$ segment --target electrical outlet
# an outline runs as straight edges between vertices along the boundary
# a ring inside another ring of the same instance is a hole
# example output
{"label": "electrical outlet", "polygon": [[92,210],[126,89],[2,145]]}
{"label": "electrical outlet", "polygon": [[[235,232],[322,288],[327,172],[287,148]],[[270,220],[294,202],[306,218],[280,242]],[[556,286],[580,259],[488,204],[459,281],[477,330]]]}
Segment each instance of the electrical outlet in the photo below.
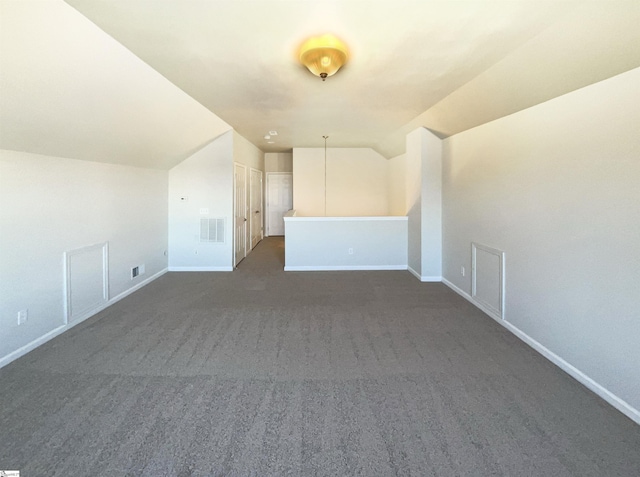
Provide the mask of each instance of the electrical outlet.
{"label": "electrical outlet", "polygon": [[26,309],[18,312],[17,323],[19,325],[23,324],[24,323],[28,320],[28,309]]}
{"label": "electrical outlet", "polygon": [[463,277],[466,276],[466,270],[464,266],[461,266],[461,272],[460,272]]}
{"label": "electrical outlet", "polygon": [[354,249],[353,248],[349,248],[348,250],[348,254],[351,255],[355,254],[354,253]]}

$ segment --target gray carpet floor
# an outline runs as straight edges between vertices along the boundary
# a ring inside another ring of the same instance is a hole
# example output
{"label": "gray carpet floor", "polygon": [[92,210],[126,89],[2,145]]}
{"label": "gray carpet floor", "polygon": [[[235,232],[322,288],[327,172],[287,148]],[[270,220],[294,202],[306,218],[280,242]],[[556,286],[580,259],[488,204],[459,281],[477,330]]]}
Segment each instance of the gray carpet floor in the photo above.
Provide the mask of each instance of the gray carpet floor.
{"label": "gray carpet floor", "polygon": [[231,273],[170,273],[0,370],[0,469],[20,469],[24,476],[203,476],[217,475],[370,476],[404,475],[467,476],[640,476],[640,427],[598,398],[442,284],[422,284],[407,272],[283,272],[283,239],[267,238]]}

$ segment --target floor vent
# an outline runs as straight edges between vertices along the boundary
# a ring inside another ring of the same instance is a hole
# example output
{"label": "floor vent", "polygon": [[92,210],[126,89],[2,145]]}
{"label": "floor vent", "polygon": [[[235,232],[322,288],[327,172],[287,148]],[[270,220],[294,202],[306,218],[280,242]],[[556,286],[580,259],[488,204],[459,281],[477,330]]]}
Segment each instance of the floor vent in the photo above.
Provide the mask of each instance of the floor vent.
{"label": "floor vent", "polygon": [[225,222],[224,218],[200,218],[200,241],[203,242],[224,243],[225,239]]}

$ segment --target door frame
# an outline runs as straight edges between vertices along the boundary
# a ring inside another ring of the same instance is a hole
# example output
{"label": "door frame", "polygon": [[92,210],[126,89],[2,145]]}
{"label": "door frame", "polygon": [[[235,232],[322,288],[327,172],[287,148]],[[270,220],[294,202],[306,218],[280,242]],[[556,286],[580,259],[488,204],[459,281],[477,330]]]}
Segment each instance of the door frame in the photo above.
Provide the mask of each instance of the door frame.
{"label": "door frame", "polygon": [[[233,215],[233,256],[232,260],[234,269],[247,256],[246,243],[247,238],[246,195],[247,197],[246,188],[247,167],[243,164],[234,161],[233,186]],[[242,208],[243,216],[243,229],[242,246],[244,250],[242,258],[236,262],[237,252],[238,237],[236,236],[238,228],[237,219],[238,219],[237,210],[237,200],[238,196],[237,191],[236,168],[241,168],[243,171],[245,188],[243,197],[244,207]]]}
{"label": "door frame", "polygon": [[252,207],[254,198],[253,191],[253,173],[256,172],[260,174],[260,213],[261,217],[260,226],[260,238],[256,244],[264,238],[265,217],[264,212],[264,171],[250,167],[249,170],[249,206],[250,210],[249,229],[249,236],[250,250],[254,249],[253,240],[254,233],[253,226],[253,216],[254,212]]}

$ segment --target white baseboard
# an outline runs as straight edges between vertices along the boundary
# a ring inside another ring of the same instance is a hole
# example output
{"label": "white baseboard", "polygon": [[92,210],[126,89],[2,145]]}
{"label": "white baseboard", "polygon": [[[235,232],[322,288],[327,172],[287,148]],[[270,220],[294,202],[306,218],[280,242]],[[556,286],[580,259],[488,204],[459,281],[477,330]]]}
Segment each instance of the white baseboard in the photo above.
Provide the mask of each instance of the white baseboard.
{"label": "white baseboard", "polygon": [[421,275],[412,268],[409,266],[408,265],[407,269],[410,273],[420,280],[421,280]]}
{"label": "white baseboard", "polygon": [[61,334],[100,312],[153,281],[166,273],[168,269],[164,269],[159,272],[138,283],[134,286],[130,288],[110,299],[105,303],[94,309],[75,318],[72,322],[62,325],[39,337],[18,349],[0,358],[0,368],[1,368]]}
{"label": "white baseboard", "polygon": [[194,267],[170,266],[167,271],[174,272],[210,272],[233,271],[233,267],[226,266],[214,267]]}
{"label": "white baseboard", "polygon": [[442,282],[454,291],[487,314],[496,321],[536,351],[614,407],[635,422],[640,424],[640,412],[625,401],[617,396],[556,354],[515,326],[507,321],[486,310],[467,293],[452,283],[443,278]]}
{"label": "white baseboard", "polygon": [[416,271],[412,268],[411,267],[407,267],[406,269],[417,278],[422,282],[440,282],[444,279],[440,276],[423,276]]}
{"label": "white baseboard", "polygon": [[461,296],[469,301],[473,304],[477,306],[477,305],[471,298],[471,296],[451,282],[449,281],[445,278],[443,278],[442,281],[447,286]]}
{"label": "white baseboard", "polygon": [[407,270],[407,265],[364,265],[344,266],[332,265],[330,266],[285,266],[283,271],[359,271],[386,270]]}
{"label": "white baseboard", "polygon": [[[0,358],[0,369],[13,361],[23,356],[34,349],[59,335],[68,329],[69,329],[69,325],[63,325],[56,328],[36,339],[24,346]],[[77,324],[74,320],[73,325]]]}
{"label": "white baseboard", "polygon": [[454,291],[470,302],[492,318],[497,321],[501,324],[505,321],[497,314],[493,311],[484,306],[483,304],[474,300],[471,296],[461,289],[452,283],[447,280],[443,278],[442,282]]}
{"label": "white baseboard", "polygon": [[167,273],[168,269],[166,268],[159,272],[143,280],[134,286],[122,292],[116,296],[110,299],[108,303],[104,308],[113,304],[119,301],[127,296],[131,294],[155,280],[166,273]]}

